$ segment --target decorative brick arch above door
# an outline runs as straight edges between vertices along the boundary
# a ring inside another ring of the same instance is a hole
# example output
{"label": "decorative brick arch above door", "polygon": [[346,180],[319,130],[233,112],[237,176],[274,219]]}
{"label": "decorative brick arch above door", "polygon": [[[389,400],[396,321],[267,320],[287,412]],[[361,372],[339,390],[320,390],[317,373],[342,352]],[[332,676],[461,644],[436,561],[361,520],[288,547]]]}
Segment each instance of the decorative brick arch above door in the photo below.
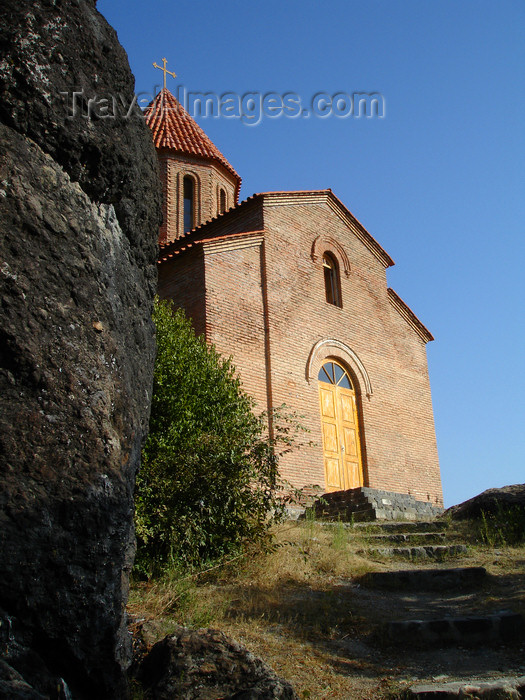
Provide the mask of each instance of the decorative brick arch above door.
{"label": "decorative brick arch above door", "polygon": [[310,352],[306,366],[306,378],[307,382],[317,381],[317,377],[324,360],[330,357],[339,358],[345,362],[355,374],[362,388],[362,392],[370,399],[373,393],[371,381],[367,371],[363,363],[355,352],[346,344],[336,339],[325,339],[319,341],[315,344]]}

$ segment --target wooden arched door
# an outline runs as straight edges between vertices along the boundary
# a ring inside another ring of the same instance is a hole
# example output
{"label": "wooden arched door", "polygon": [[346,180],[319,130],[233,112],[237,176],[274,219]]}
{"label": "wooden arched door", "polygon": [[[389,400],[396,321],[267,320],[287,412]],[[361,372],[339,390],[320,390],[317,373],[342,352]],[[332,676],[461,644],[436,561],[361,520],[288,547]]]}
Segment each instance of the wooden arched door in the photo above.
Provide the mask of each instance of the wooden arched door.
{"label": "wooden arched door", "polygon": [[327,360],[323,365],[318,374],[324,465],[327,492],[355,488],[363,485],[363,476],[359,432],[359,424],[355,392],[350,377],[344,367],[334,360]]}

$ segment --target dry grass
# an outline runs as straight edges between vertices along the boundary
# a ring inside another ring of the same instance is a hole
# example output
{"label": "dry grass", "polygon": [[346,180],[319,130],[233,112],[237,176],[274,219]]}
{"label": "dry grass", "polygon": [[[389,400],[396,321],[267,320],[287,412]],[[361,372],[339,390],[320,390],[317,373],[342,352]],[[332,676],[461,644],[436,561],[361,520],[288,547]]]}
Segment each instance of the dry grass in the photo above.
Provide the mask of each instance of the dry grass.
{"label": "dry grass", "polygon": [[[345,528],[342,523],[327,527],[314,523],[289,523],[275,532],[275,549],[270,553],[252,553],[232,560],[229,564],[191,576],[180,574],[176,571],[162,580],[145,583],[136,583],[132,589],[130,599],[130,610],[134,614],[140,610],[145,616],[157,618],[169,614],[179,618],[179,624],[187,624],[187,603],[191,600],[192,613],[196,619],[210,614],[216,622],[223,619],[222,611],[232,604],[227,595],[223,605],[216,605],[227,591],[242,590],[261,591],[261,598],[265,597],[264,590],[274,597],[280,589],[290,587],[330,588],[336,580],[351,578],[382,567],[356,551],[363,547],[362,533],[356,534]],[[213,613],[207,613],[208,606],[213,609]]]}
{"label": "dry grass", "polygon": [[[300,697],[322,700],[330,698],[355,698],[360,700],[387,697],[403,674],[403,665],[369,644],[369,633],[389,608],[389,593],[370,595],[358,586],[357,578],[368,571],[417,566],[422,564],[368,556],[359,552],[365,545],[366,531],[345,528],[340,522],[326,527],[313,522],[285,524],[276,534],[276,550],[268,554],[255,554],[237,559],[230,564],[192,578],[186,578],[176,575],[159,582],[134,585],[130,600],[130,612],[137,617],[146,618],[145,631],[150,644],[169,633],[176,625],[218,627],[261,657],[294,685]],[[499,579],[479,596],[479,605],[489,608],[509,603],[517,611],[525,612],[521,582],[525,552],[523,547],[496,550],[471,544],[468,555],[456,563],[426,564],[426,566],[483,565]],[[469,535],[468,527],[458,534],[464,542]]]}

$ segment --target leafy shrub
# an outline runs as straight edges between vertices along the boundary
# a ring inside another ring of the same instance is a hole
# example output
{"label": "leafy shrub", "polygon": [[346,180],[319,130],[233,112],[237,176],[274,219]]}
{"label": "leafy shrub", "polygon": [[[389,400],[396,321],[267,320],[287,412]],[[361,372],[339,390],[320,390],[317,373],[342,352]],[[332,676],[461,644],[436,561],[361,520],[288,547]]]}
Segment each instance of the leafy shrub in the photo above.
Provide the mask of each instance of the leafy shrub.
{"label": "leafy shrub", "polygon": [[261,543],[267,539],[271,523],[280,516],[283,506],[278,478],[276,443],[289,447],[297,425],[293,416],[280,415],[275,422],[275,439],[269,440],[266,434],[267,421],[263,415],[258,417],[253,414],[254,402],[242,389],[231,360],[221,358],[213,346],[208,346],[202,337],[197,337],[181,310],[174,311],[170,302],[156,301],[153,317],[157,328],[157,352],[149,436],[143,451],[142,469],[138,477],[135,503],[137,543],[136,569],[144,575],[160,574],[173,566],[196,566],[239,550],[245,543]]}

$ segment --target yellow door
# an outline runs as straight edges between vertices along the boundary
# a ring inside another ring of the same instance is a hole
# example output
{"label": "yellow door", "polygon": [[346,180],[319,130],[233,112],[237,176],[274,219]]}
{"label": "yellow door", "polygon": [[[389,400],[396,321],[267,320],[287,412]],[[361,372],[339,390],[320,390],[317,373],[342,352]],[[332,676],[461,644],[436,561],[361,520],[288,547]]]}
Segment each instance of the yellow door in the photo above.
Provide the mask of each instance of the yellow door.
{"label": "yellow door", "polygon": [[319,373],[319,384],[324,466],[327,492],[355,488],[363,485],[356,397],[348,373],[335,361],[329,361],[324,364]]}

